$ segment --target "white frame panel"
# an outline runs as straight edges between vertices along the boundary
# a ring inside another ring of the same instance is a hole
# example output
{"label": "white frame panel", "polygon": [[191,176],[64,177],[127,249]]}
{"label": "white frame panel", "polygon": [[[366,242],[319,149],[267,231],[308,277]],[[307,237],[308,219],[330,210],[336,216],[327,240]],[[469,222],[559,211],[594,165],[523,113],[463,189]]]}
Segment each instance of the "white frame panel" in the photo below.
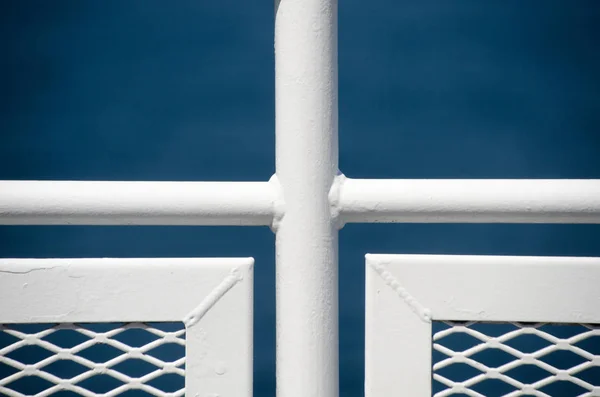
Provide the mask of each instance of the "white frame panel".
{"label": "white frame panel", "polygon": [[224,259],[220,258],[107,259],[0,259],[0,323],[162,322],[183,321],[186,327],[186,374],[185,379],[186,395],[195,396],[229,395],[252,396],[253,312],[253,258]]}
{"label": "white frame panel", "polygon": [[600,258],[430,255],[366,255],[365,381],[365,397],[381,397],[396,393],[408,396],[423,397],[432,395],[432,320],[546,322],[577,323],[600,323]]}

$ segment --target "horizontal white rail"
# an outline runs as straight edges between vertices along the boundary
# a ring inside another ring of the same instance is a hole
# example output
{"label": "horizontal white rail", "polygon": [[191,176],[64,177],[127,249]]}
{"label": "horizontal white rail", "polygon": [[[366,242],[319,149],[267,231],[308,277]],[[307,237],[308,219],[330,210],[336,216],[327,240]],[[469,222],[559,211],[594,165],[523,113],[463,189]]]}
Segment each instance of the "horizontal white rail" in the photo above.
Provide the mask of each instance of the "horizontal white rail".
{"label": "horizontal white rail", "polygon": [[84,181],[0,181],[0,224],[9,225],[271,225],[273,214],[273,206],[276,192],[269,182],[106,182]]}
{"label": "horizontal white rail", "polygon": [[371,180],[346,178],[341,181],[338,204],[342,222],[395,222],[418,223],[600,223],[600,180]]}
{"label": "horizontal white rail", "polygon": [[[75,181],[0,181],[0,224],[9,225],[272,225],[278,187],[268,182],[109,182]],[[339,185],[339,195],[335,204],[343,222],[472,223],[600,223],[600,180],[369,180],[344,178]]]}

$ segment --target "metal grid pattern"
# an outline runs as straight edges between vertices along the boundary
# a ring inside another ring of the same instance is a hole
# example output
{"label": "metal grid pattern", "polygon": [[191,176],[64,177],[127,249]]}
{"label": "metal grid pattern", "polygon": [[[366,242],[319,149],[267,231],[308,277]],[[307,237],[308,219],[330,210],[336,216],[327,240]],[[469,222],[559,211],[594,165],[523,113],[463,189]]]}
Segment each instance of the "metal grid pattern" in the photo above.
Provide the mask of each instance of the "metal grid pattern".
{"label": "metal grid pattern", "polygon": [[110,397],[135,390],[137,395],[151,395],[163,397],[174,397],[183,396],[185,383],[185,330],[182,323],[128,323],[122,324],[104,323],[82,324],[63,323],[59,324],[0,324],[0,395],[15,397],[33,396],[42,397],[63,392],[89,397]]}
{"label": "metal grid pattern", "polygon": [[433,392],[435,397],[455,395],[484,397],[503,396],[559,396],[563,397],[578,396],[600,396],[600,325],[582,324],[546,324],[459,322],[435,321],[433,329]]}

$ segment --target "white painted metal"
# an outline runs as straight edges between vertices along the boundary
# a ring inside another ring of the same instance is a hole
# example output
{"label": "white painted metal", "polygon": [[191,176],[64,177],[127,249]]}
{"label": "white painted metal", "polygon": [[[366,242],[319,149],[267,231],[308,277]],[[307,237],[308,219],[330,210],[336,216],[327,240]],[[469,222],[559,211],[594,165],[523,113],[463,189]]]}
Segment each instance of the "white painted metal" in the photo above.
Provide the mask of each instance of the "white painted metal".
{"label": "white painted metal", "polygon": [[276,85],[276,177],[281,189],[281,212],[275,215],[274,226],[276,233],[276,253],[277,395],[281,397],[336,397],[338,393],[338,271],[337,267],[338,229],[332,215],[328,196],[338,169],[337,112],[337,0],[282,0],[276,4],[275,31]]}
{"label": "white painted metal", "polygon": [[412,396],[430,396],[432,373],[432,320],[560,322],[569,323],[600,323],[600,258],[464,256],[405,255],[367,255],[366,286],[365,352],[366,356],[365,387],[367,397],[387,396],[392,391],[400,391]]}
{"label": "white painted metal", "polygon": [[107,182],[85,181],[0,181],[0,224],[17,225],[45,224],[100,225],[270,225],[272,220],[273,203],[277,193],[268,182]]}
{"label": "white painted metal", "polygon": [[[13,324],[0,325],[0,333],[3,337],[12,336],[14,342],[0,349],[0,362],[6,376],[0,379],[0,395],[11,397],[44,397],[67,392],[74,392],[77,396],[98,397],[98,394],[86,388],[85,381],[100,374],[124,383],[101,395],[103,397],[114,397],[131,390],[138,390],[157,397],[182,397],[185,392],[185,352],[177,359],[174,354],[164,360],[156,357],[156,350],[165,347],[174,353],[173,344],[180,345],[185,351],[185,328],[168,333],[156,328],[156,324],[130,323],[116,325],[111,330],[106,323],[101,331],[94,331],[89,324],[84,325],[69,323],[62,323],[58,325],[48,324],[33,331],[24,332]],[[21,382],[22,386],[31,377],[40,378],[50,382],[48,387],[33,395],[16,391],[13,382]],[[22,351],[31,348],[54,353],[33,364],[24,364],[14,357],[26,358]],[[144,342],[149,341],[141,346],[131,346],[118,339],[132,330],[145,332]],[[168,393],[151,384],[153,380],[164,375],[177,375],[181,377],[180,382],[173,382]],[[106,351],[118,352],[106,362],[95,362],[89,354],[94,348]],[[57,371],[57,367],[64,367],[67,362],[70,367],[78,363],[82,373],[72,373],[73,377],[64,378],[64,371]],[[142,365],[142,370],[131,377],[122,369],[124,365],[138,364],[142,362],[151,365]],[[64,347],[65,331],[71,331],[69,347]],[[48,339],[62,337],[63,343],[56,344]],[[8,375],[5,370],[9,368],[17,372]],[[173,388],[181,386],[178,391]]]}
{"label": "white painted metal", "polygon": [[364,222],[479,223],[600,223],[600,180],[371,180],[346,178],[341,182],[339,201],[339,209],[343,222]]}
{"label": "white painted metal", "polygon": [[[276,175],[268,182],[126,182],[0,181],[0,224],[17,225],[50,224],[128,225],[271,225],[276,234],[277,281],[277,393],[279,397],[338,397],[338,228],[345,222],[461,222],[600,223],[600,180],[352,180],[338,174],[337,65],[337,0],[277,0],[275,13],[276,107]],[[0,289],[0,317],[27,321],[140,320],[181,319],[189,300],[196,301],[209,291],[204,266],[196,267],[182,260],[147,260],[85,261],[93,264],[84,270],[76,260],[21,262],[14,271],[14,260],[0,262],[6,268],[1,280],[34,279],[36,293],[30,296],[22,284]],[[452,299],[434,301],[434,315],[495,318],[522,317],[525,321],[567,312],[566,305],[548,283],[572,283],[583,288],[570,289],[569,304],[591,310],[589,301],[600,307],[588,281],[596,276],[595,260],[571,260],[569,273],[551,260],[535,266],[537,259],[519,259],[517,267],[502,259],[486,259],[483,265],[459,259],[477,273],[444,270],[448,266],[434,265],[436,274],[418,270],[420,286],[430,299],[452,289]],[[410,381],[404,390],[430,390],[430,314],[398,286],[389,272],[376,269],[369,274],[367,338],[367,391],[388,394],[400,391],[398,382]],[[236,294],[247,298],[249,285],[228,289],[237,278],[220,273],[230,265],[211,267],[224,283],[205,302],[212,302],[227,292],[217,307],[232,307],[231,315],[208,313],[228,325],[226,332],[220,328],[208,351],[236,358],[231,374],[246,370],[242,390],[220,395],[243,395],[250,390],[249,298],[244,301],[244,316],[229,318],[241,310],[234,302],[223,304]],[[538,294],[524,305],[508,309],[507,302],[490,298],[501,280]],[[512,271],[536,274],[531,286],[508,276]],[[385,353],[399,364],[392,368],[373,359]],[[594,310],[571,316],[571,320],[598,319]],[[391,301],[396,293],[410,305],[395,307],[383,302]],[[186,318],[189,325],[204,314],[208,303]],[[436,259],[409,258],[426,269]],[[189,352],[190,360],[203,360],[204,352]],[[11,297],[16,295],[25,297],[18,306]],[[432,276],[441,279],[433,285],[425,282]],[[239,328],[245,335],[239,340],[233,337]],[[373,256],[369,261],[377,263],[388,259]],[[201,369],[202,374],[214,376],[209,368]],[[483,271],[485,277],[474,279]],[[23,302],[37,302],[30,307]]]}
{"label": "white painted metal", "polygon": [[[271,225],[274,216],[282,217],[284,209],[278,185],[275,178],[273,183],[261,182],[109,182],[75,181],[0,181],[0,224],[11,225],[69,224],[114,225]],[[339,213],[341,222],[408,222],[431,223],[600,223],[600,180],[369,180],[338,177],[338,195],[332,195],[331,212],[334,216]]]}
{"label": "white painted metal", "polygon": [[183,321],[186,326],[186,395],[252,396],[252,361],[253,259],[171,259],[160,259],[0,259],[0,323],[156,322],[167,321]]}
{"label": "white painted metal", "polygon": [[[503,334],[491,336],[474,328],[478,325],[474,322],[463,323],[445,322],[451,327],[433,334],[433,349],[448,357],[433,364],[433,378],[447,387],[443,390],[435,393],[433,397],[444,397],[459,393],[477,397],[487,397],[475,389],[484,382],[494,379],[514,387],[514,391],[504,394],[505,397],[515,397],[525,395],[540,397],[552,397],[557,394],[542,391],[546,387],[557,382],[569,382],[582,388],[585,393],[571,392],[572,396],[600,397],[600,377],[584,380],[580,377],[582,373],[600,368],[600,355],[596,355],[582,347],[582,341],[590,346],[592,339],[600,337],[600,326],[588,324],[580,325],[575,329],[580,331],[567,337],[559,336],[544,330],[545,323],[529,324],[516,323],[510,324],[515,328]],[[480,371],[477,375],[467,378],[461,377],[460,383],[440,374],[439,371],[445,368],[455,368],[465,364]],[[473,339],[477,341],[476,345],[458,352],[444,346],[451,336]],[[537,339],[547,345],[533,351],[529,348],[524,352],[510,345],[517,338]],[[484,364],[480,357],[486,353],[497,354],[504,351],[511,358],[504,364]],[[565,360],[557,366],[548,363],[548,355],[569,352],[571,357],[580,360],[574,365]],[[536,381],[511,370],[535,366],[546,373]],[[573,325],[553,324],[554,333],[559,328],[573,332]]]}
{"label": "white painted metal", "polygon": [[[145,323],[129,323],[116,326],[108,331],[96,332],[87,327],[70,323],[62,323],[58,325],[46,324],[45,329],[28,332],[19,331],[14,325],[0,325],[0,334],[4,337],[9,335],[13,337],[14,342],[0,349],[0,362],[5,370],[9,368],[17,371],[0,379],[0,392],[3,396],[14,397],[44,397],[63,392],[72,392],[79,396],[90,397],[97,397],[98,394],[86,388],[85,381],[98,375],[111,377],[115,381],[124,383],[101,395],[105,397],[114,397],[130,390],[139,390],[158,397],[182,397],[185,392],[185,371],[182,367],[185,363],[185,354],[177,359],[173,357],[163,360],[153,356],[154,350],[166,346],[173,348],[173,344],[181,345],[185,351],[185,328],[172,332],[164,332]],[[12,387],[15,382],[27,383],[31,377],[35,379],[40,378],[50,382],[47,388],[35,394],[24,394]],[[143,331],[151,342],[143,345],[134,347],[120,341],[116,338],[131,330]],[[14,358],[14,355],[23,357],[23,350],[32,348],[38,350],[43,349],[51,355],[33,364],[25,364]],[[180,375],[181,382],[174,381],[171,390],[181,385],[180,389],[168,393],[152,385],[153,380],[164,375]],[[100,363],[78,354],[95,348],[116,351],[116,357]],[[133,377],[118,371],[124,365],[142,362],[151,364]],[[71,338],[76,346],[62,347],[47,340],[53,337],[64,336],[64,331],[71,331]],[[56,367],[64,366],[68,362],[70,366],[78,365],[82,372],[68,379],[63,378],[65,372],[56,374]],[[13,358],[7,357],[12,353]]]}

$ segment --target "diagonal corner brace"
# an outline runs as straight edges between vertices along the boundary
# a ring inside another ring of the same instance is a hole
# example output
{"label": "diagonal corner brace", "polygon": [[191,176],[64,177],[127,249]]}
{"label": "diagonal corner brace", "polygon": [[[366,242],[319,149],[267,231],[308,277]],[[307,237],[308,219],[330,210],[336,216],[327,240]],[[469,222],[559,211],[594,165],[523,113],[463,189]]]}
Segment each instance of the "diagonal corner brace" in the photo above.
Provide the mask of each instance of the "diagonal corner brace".
{"label": "diagonal corner brace", "polygon": [[230,290],[238,283],[244,279],[239,268],[234,268],[229,275],[222,280],[220,284],[215,287],[200,303],[200,304],[189,313],[182,320],[186,327],[189,328],[197,324],[208,311]]}
{"label": "diagonal corner brace", "polygon": [[431,323],[432,317],[431,310],[420,304],[400,283],[388,270],[382,263],[369,263],[369,266],[384,280],[385,284],[391,288],[411,309],[421,320],[427,323]]}

